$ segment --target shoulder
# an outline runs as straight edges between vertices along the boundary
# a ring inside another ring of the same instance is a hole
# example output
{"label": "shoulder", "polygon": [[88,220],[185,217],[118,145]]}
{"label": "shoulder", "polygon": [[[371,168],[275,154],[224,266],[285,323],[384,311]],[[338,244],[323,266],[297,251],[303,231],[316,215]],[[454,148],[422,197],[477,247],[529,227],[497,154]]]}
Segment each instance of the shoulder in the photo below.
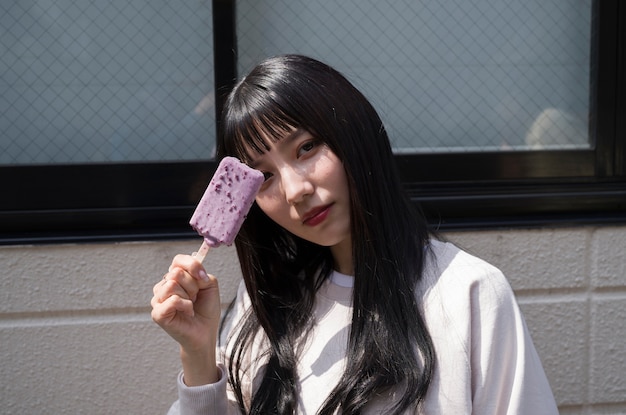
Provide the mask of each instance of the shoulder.
{"label": "shoulder", "polygon": [[433,240],[428,247],[423,278],[419,290],[425,296],[425,300],[434,295],[443,294],[448,298],[471,296],[473,294],[480,294],[486,300],[490,299],[496,301],[502,297],[509,298],[513,295],[510,285],[503,274],[498,268],[484,260],[473,255],[461,249],[452,243]]}
{"label": "shoulder", "polygon": [[495,266],[448,243],[433,241],[430,246],[419,291],[425,319],[436,350],[437,366],[432,388],[434,395],[450,397],[452,405],[457,397],[461,397],[458,402],[470,402],[474,412],[534,414],[539,413],[557,413],[551,391],[512,289],[502,272]]}
{"label": "shoulder", "polygon": [[504,275],[498,268],[487,262],[458,248],[453,244],[433,240],[429,249],[422,280],[417,291],[429,329],[435,337],[439,334],[448,342],[455,338],[464,345],[463,348],[469,348],[468,342],[476,338],[476,331],[493,334],[503,328],[517,324],[519,309],[513,290]]}

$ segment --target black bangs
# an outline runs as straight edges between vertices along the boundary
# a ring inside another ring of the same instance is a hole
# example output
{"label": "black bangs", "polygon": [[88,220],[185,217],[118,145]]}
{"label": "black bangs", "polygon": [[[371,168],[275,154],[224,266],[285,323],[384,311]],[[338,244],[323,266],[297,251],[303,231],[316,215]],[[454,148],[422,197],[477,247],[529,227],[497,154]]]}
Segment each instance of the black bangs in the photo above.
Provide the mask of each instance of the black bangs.
{"label": "black bangs", "polygon": [[289,114],[285,106],[275,100],[273,94],[268,94],[266,88],[260,85],[248,84],[240,84],[237,88],[245,89],[245,94],[235,97],[231,95],[231,101],[226,105],[228,109],[224,115],[221,141],[223,146],[223,155],[233,155],[239,158],[244,162],[249,162],[257,155],[268,151],[269,143],[278,141],[299,127],[296,117]]}
{"label": "black bangs", "polygon": [[284,116],[272,112],[270,115],[265,114],[258,118],[249,115],[245,121],[233,126],[233,131],[231,136],[230,134],[235,155],[243,162],[248,163],[257,155],[261,154],[269,150],[269,143],[278,141],[296,129],[295,122]]}

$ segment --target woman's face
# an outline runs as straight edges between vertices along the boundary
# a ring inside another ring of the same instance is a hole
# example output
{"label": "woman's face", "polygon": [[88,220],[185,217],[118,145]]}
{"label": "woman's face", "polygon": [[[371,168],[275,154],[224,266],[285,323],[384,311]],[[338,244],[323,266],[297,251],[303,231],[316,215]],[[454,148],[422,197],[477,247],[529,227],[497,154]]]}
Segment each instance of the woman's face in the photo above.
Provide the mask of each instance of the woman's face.
{"label": "woman's face", "polygon": [[346,247],[342,251],[351,254],[350,243],[350,200],[346,174],[342,163],[329,147],[305,130],[295,129],[276,142],[267,139],[269,150],[252,158],[250,166],[263,172],[266,178],[256,198],[257,204],[271,219],[294,235],[319,245],[333,247]]}

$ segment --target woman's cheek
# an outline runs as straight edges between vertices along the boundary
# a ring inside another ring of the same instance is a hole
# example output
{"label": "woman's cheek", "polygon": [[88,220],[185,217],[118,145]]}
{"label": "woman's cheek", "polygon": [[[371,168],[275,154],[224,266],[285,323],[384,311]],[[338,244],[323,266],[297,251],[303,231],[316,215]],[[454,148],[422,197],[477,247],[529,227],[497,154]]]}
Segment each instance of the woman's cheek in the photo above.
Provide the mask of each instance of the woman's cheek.
{"label": "woman's cheek", "polygon": [[266,195],[256,197],[256,202],[259,207],[266,215],[275,220],[276,215],[279,213],[277,209],[277,201],[275,198],[269,197]]}

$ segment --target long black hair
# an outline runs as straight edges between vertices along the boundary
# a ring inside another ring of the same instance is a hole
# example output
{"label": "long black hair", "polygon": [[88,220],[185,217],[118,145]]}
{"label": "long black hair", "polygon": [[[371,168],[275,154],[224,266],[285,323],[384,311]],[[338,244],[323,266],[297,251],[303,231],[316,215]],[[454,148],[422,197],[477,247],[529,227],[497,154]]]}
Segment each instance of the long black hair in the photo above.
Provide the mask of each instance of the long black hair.
{"label": "long black hair", "polygon": [[[421,277],[429,234],[426,223],[402,189],[387,134],[380,118],[368,100],[344,76],[324,63],[299,55],[285,55],[266,59],[234,86],[225,103],[217,149],[219,158],[231,154],[246,161],[249,150],[265,152],[267,137],[278,140],[294,128],[302,128],[326,144],[343,163],[350,191],[351,230],[355,281],[353,292],[353,312],[344,374],[327,398],[318,414],[327,415],[339,411],[345,414],[359,414],[374,396],[399,391],[400,400],[389,411],[396,414],[418,404],[424,399],[433,373],[435,358],[433,345],[420,311],[415,289]],[[253,306],[234,337],[229,362],[229,379],[243,413],[260,414],[294,414],[297,407],[297,342],[311,327],[316,291],[331,272],[333,263],[329,248],[316,245],[290,234],[267,217],[255,203],[235,242],[246,287]],[[267,337],[269,348],[264,375],[252,397],[245,397],[242,388],[243,359],[259,329]]]}

